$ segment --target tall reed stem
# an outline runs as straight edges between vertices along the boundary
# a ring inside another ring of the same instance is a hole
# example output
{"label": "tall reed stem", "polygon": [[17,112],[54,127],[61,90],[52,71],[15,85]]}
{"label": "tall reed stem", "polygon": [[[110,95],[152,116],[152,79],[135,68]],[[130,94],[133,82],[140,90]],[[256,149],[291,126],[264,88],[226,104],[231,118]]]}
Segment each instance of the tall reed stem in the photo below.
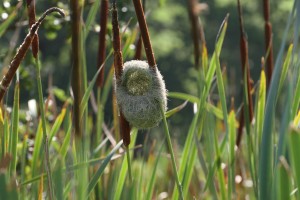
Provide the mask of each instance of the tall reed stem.
{"label": "tall reed stem", "polygon": [[135,9],[136,14],[140,29],[143,42],[145,49],[146,56],[150,67],[153,69],[157,68],[156,67],[156,63],[151,43],[147,25],[146,23],[146,19],[145,18],[142,4],[140,0],[133,0],[133,2]]}
{"label": "tall reed stem", "polygon": [[[101,4],[100,15],[100,29],[99,36],[98,55],[97,68],[98,68],[104,63],[106,51],[106,40],[105,38],[107,30],[108,9],[108,0],[102,0]],[[104,83],[104,71],[105,67],[103,66],[98,77],[97,82],[97,86],[101,88],[103,87]]]}
{"label": "tall reed stem", "polygon": [[245,122],[245,109],[247,109],[249,117],[247,117],[249,121],[246,121],[246,123],[251,123],[251,122],[253,118],[253,104],[251,92],[250,70],[248,54],[248,43],[245,34],[243,23],[242,10],[240,2],[240,0],[238,0],[238,12],[239,16],[240,32],[240,51],[242,70],[242,72],[243,78],[246,70],[246,77],[247,78],[243,79],[243,84],[246,85],[247,93],[248,94],[243,96],[248,98],[244,101],[246,102],[247,100],[248,104],[248,107],[246,108],[243,107],[247,106],[247,105],[243,105],[241,114],[240,119],[240,123],[238,131],[237,142],[237,146],[239,146],[242,136],[243,130],[242,132]]}
{"label": "tall reed stem", "polygon": [[72,0],[70,1],[71,5],[71,9],[72,37],[72,58],[73,64],[72,62],[73,67],[72,76],[72,87],[74,98],[74,105],[73,109],[74,111],[73,115],[75,128],[75,134],[78,138],[82,138],[82,124],[80,118],[80,105],[82,97],[83,92],[82,87],[82,70],[81,41],[81,33],[82,35],[81,26],[81,17],[82,7],[80,4],[80,0]]}
{"label": "tall reed stem", "polygon": [[[123,72],[123,60],[121,48],[121,41],[119,29],[118,14],[118,12],[116,7],[116,3],[114,0],[113,5],[112,17],[113,31],[113,38],[114,58],[114,64],[116,80],[116,84],[120,84],[122,72]],[[128,148],[128,147],[130,143],[130,128],[129,123],[125,118],[122,112],[120,112],[119,123],[120,121],[120,130],[124,145],[125,145],[127,158],[128,168],[130,183],[132,183],[132,176],[131,169],[130,154]]]}
{"label": "tall reed stem", "polygon": [[263,9],[265,24],[265,44],[266,52],[269,52],[267,57],[266,60],[267,68],[266,66],[267,84],[267,88],[269,87],[273,71],[274,65],[273,53],[272,34],[272,25],[270,21],[270,4],[269,0],[263,0]]}
{"label": "tall reed stem", "polygon": [[[114,58],[114,64],[116,80],[116,84],[120,84],[120,81],[123,69],[123,60],[121,48],[121,42],[119,29],[118,14],[116,7],[116,3],[114,1],[113,6],[112,16],[113,34],[113,38]],[[124,144],[127,148],[130,143],[130,127],[128,122],[125,118],[122,112],[120,112],[120,118],[119,116],[121,133],[121,134]]]}

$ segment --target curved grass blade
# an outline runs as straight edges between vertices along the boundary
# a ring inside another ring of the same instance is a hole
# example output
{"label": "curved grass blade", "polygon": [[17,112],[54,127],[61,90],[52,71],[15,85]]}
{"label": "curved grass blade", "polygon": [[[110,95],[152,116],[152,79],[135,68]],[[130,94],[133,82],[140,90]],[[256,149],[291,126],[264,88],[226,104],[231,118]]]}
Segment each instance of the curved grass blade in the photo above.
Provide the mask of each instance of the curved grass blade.
{"label": "curved grass blade", "polygon": [[298,75],[298,79],[295,89],[295,93],[292,106],[292,116],[293,118],[296,114],[299,107],[300,101],[300,78]]}
{"label": "curved grass blade", "polygon": [[57,117],[55,121],[49,134],[50,135],[49,140],[49,145],[50,147],[53,138],[57,133],[64,119],[66,112],[66,108],[62,108],[61,112]]}
{"label": "curved grass blade", "polygon": [[164,145],[162,144],[160,148],[159,152],[157,156],[155,164],[152,172],[150,181],[147,185],[147,191],[145,200],[152,200],[153,193],[156,177],[157,177],[156,174],[158,164],[161,157],[161,155],[163,148]]}
{"label": "curved grass blade", "polygon": [[291,57],[293,48],[293,44],[291,44],[288,49],[288,51],[285,59],[284,62],[282,69],[282,70],[279,83],[278,94],[279,96],[279,92],[280,93],[283,86],[284,81],[287,75],[288,70],[290,65]]}
{"label": "curved grass blade", "polygon": [[[199,106],[200,102],[200,99],[198,97],[191,95],[183,93],[177,92],[169,92],[168,95],[168,97],[173,98],[185,100],[192,103],[197,103]],[[208,112],[212,113],[218,118],[222,120],[223,118],[223,114],[222,110],[216,107],[210,103],[207,102],[205,106]],[[168,114],[167,112],[167,116],[168,118]]]}
{"label": "curved grass blade", "polygon": [[[116,189],[113,196],[115,197],[113,199],[117,200],[121,199],[122,190],[123,190],[128,170],[132,170],[130,169],[128,169],[128,164],[127,157],[126,155],[123,159],[120,171],[117,182]],[[134,147],[137,134],[133,134],[132,138],[132,142],[130,144],[128,148],[132,148]],[[130,153],[130,158],[132,157],[132,153]]]}
{"label": "curved grass blade", "polygon": [[280,160],[277,170],[277,184],[278,182],[277,189],[277,199],[280,200],[284,200],[291,199],[290,190],[290,180],[291,176],[289,167],[287,161],[283,158],[285,157],[282,157],[278,160]]}
{"label": "curved grass blade", "polygon": [[185,101],[184,103],[166,112],[165,116],[167,117],[165,118],[168,118],[180,111],[187,105],[188,101]]}
{"label": "curved grass blade", "polygon": [[290,126],[289,139],[289,145],[290,149],[289,149],[291,156],[292,163],[294,176],[296,184],[296,188],[297,186],[299,189],[300,183],[300,163],[299,154],[300,136],[300,129],[295,128],[297,127],[292,126],[291,128]]}
{"label": "curved grass blade", "polygon": [[178,92],[168,92],[168,97],[179,99],[185,100],[191,102],[191,103],[195,103],[199,104],[200,103],[200,99],[199,98],[192,95],[187,94]]}
{"label": "curved grass blade", "polygon": [[[124,141],[120,141],[112,150],[103,161],[103,162],[98,169],[91,179],[88,185],[87,190],[87,200],[93,189],[96,185],[98,181],[102,174],[103,174],[104,170],[110,161],[117,150],[122,146],[123,142]],[[131,133],[131,135],[136,135],[137,131],[137,129],[133,129]]]}
{"label": "curved grass blade", "polygon": [[80,105],[80,119],[82,119],[84,112],[85,108],[87,107],[88,101],[90,95],[94,85],[97,79],[98,75],[104,64],[107,60],[112,54],[112,50],[107,57],[106,58],[106,59],[99,69],[98,69],[89,85],[85,92],[81,102]]}
{"label": "curved grass blade", "polygon": [[89,12],[86,20],[85,23],[84,40],[87,38],[89,32],[90,26],[91,28],[92,23],[94,23],[98,10],[100,6],[100,0],[95,0],[93,3],[93,4]]}
{"label": "curved grass blade", "polygon": [[232,199],[233,196],[235,196],[235,150],[236,132],[237,124],[234,110],[232,110],[229,114],[228,121],[228,125],[229,143],[228,170],[229,175],[228,176],[228,199]]}
{"label": "curved grass blade", "polygon": [[5,21],[0,24],[0,39],[5,32],[9,26],[13,21],[16,17],[17,15],[16,16],[17,12],[15,11],[13,11],[7,18]]}
{"label": "curved grass blade", "polygon": [[19,118],[19,103],[20,99],[19,94],[20,96],[19,85],[19,81],[17,81],[15,86],[14,97],[13,109],[12,118],[12,123],[11,142],[11,148],[12,160],[10,164],[10,173],[12,176],[16,175],[17,156],[17,150],[18,136]]}

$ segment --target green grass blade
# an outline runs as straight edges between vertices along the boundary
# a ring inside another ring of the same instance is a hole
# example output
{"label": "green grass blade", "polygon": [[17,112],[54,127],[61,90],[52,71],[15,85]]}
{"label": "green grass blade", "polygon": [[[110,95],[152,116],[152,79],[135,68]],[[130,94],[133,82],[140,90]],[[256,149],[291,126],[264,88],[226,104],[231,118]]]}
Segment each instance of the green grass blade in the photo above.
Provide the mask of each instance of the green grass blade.
{"label": "green grass blade", "polygon": [[184,102],[184,103],[172,109],[167,111],[165,115],[166,117],[167,118],[168,118],[180,111],[187,105],[187,101]]}
{"label": "green grass blade", "polygon": [[92,24],[94,23],[96,16],[100,6],[100,0],[95,0],[93,3],[89,12],[86,20],[85,23],[84,39],[85,41],[87,37]]}
{"label": "green grass blade", "polygon": [[11,145],[11,150],[12,160],[10,166],[10,173],[12,176],[16,175],[17,156],[17,150],[18,136],[19,118],[19,103],[20,99],[19,94],[20,96],[19,86],[19,82],[17,81],[15,86],[14,95],[13,111],[12,116],[12,122]]}
{"label": "green grass blade", "polygon": [[63,197],[64,200],[68,200],[69,198],[69,193],[71,189],[71,184],[72,186],[71,181],[70,181],[64,186]]}
{"label": "green grass blade", "polygon": [[281,157],[280,160],[277,170],[277,199],[280,200],[286,200],[291,199],[290,196],[290,179],[291,177],[289,171],[290,170],[287,161],[283,158],[285,157]]}
{"label": "green grass blade", "polygon": [[16,16],[16,12],[14,10],[8,17],[5,21],[0,24],[0,39],[6,31],[10,24],[12,23]]}
{"label": "green grass blade", "polygon": [[293,126],[292,126],[290,130],[289,137],[289,144],[290,149],[289,149],[291,157],[293,170],[294,175],[296,184],[296,187],[300,188],[300,162],[299,155],[300,137],[300,130]]}
{"label": "green grass blade", "polygon": [[147,187],[147,191],[146,195],[145,200],[152,200],[152,197],[155,183],[156,179],[156,173],[159,161],[161,157],[161,153],[163,149],[163,146],[165,145],[161,145],[159,152],[156,159],[154,167],[152,173],[150,177],[151,177],[149,183],[148,182],[146,189]]}
{"label": "green grass blade", "polygon": [[7,189],[6,180],[6,174],[4,173],[0,173],[0,190],[1,198],[5,199],[9,199],[7,190],[6,187]]}
{"label": "green grass blade", "polygon": [[56,199],[60,199],[62,200],[63,198],[64,181],[63,164],[62,160],[59,158],[57,163],[56,166],[56,170],[53,171],[54,191],[54,192]]}
{"label": "green grass blade", "polygon": [[33,154],[32,163],[31,167],[32,171],[32,177],[34,177],[40,172],[40,168],[39,168],[41,164],[41,152],[43,151],[42,148],[42,141],[43,135],[41,122],[40,120],[37,130],[35,140],[35,142]]}
{"label": "green grass blade", "polygon": [[229,114],[228,120],[228,124],[229,142],[229,147],[228,166],[228,189],[228,199],[232,199],[233,196],[235,196],[235,149],[236,133],[237,121],[236,123],[235,113],[233,109]]}
{"label": "green grass blade", "polygon": [[226,192],[225,179],[223,170],[221,166],[222,161],[221,156],[221,152],[218,143],[218,138],[216,133],[214,133],[214,144],[216,155],[218,178],[218,182],[220,189],[221,195],[221,199],[226,199]]}
{"label": "green grass blade", "polygon": [[64,119],[66,112],[66,108],[63,108],[61,111],[61,112],[57,117],[55,121],[49,134],[50,135],[49,140],[49,147],[51,144],[51,142],[53,138],[57,133]]}
{"label": "green grass blade", "polygon": [[64,138],[63,143],[60,150],[59,149],[59,153],[63,159],[64,158],[65,158],[67,154],[68,148],[70,145],[71,132],[72,128],[72,124],[70,124],[68,130],[65,135],[65,140]]}
{"label": "green grass blade", "polygon": [[2,159],[5,154],[6,150],[5,149],[6,144],[5,141],[6,135],[4,134],[6,134],[4,130],[5,130],[4,121],[2,113],[2,109],[0,107],[0,160]]}
{"label": "green grass blade", "polygon": [[106,80],[102,91],[101,100],[102,105],[105,106],[107,100],[109,95],[109,93],[112,87],[112,84],[113,80],[112,82],[114,75],[114,69],[113,65],[112,65],[106,78]]}
{"label": "green grass blade", "polygon": [[226,133],[225,138],[228,137],[228,124],[227,109],[226,100],[225,89],[223,80],[222,73],[219,60],[219,56],[215,56],[216,67],[217,81],[218,90],[221,103],[222,107],[223,114],[225,127],[226,129]]}
{"label": "green grass blade", "polygon": [[278,96],[283,86],[284,81],[287,75],[288,70],[290,65],[291,57],[293,48],[293,44],[292,43],[289,47],[286,57],[284,61],[284,64],[283,65],[281,74],[279,83]]}
{"label": "green grass blade", "polygon": [[[200,104],[200,100],[199,98],[192,95],[187,94],[178,92],[169,92],[168,95],[168,97],[173,98],[184,100],[189,102],[194,103]],[[205,106],[207,111],[214,114],[217,118],[222,119],[223,119],[223,114],[222,110],[221,110],[210,103],[207,102]],[[167,112],[167,116],[168,118],[168,114]]]}
{"label": "green grass blade", "polygon": [[300,79],[298,75],[298,80],[296,85],[294,97],[292,107],[292,116],[293,118],[296,114],[300,104]]}
{"label": "green grass blade", "polygon": [[192,103],[200,103],[200,99],[192,95],[187,94],[178,92],[168,92],[168,97],[173,98],[180,99],[188,101]]}
{"label": "green grass blade", "polygon": [[[85,110],[88,104],[88,102],[91,92],[96,81],[99,73],[103,66],[103,63],[99,69],[98,69],[89,85],[84,94],[82,100],[80,104],[80,118],[82,118]],[[112,52],[113,51],[111,51],[104,62],[105,63],[107,59],[111,56]]]}
{"label": "green grass blade", "polygon": [[[122,190],[123,190],[128,170],[128,162],[127,157],[126,155],[123,159],[119,175],[117,182],[116,189],[114,193],[114,195],[115,195],[113,199],[119,200],[120,199],[121,199]],[[137,134],[133,134],[131,139],[132,141],[129,146],[128,148],[132,148],[134,147]],[[133,153],[129,153],[131,154],[130,157],[132,157]],[[131,170],[130,168],[129,170]]]}
{"label": "green grass blade", "polygon": [[[111,151],[103,161],[103,162],[96,172],[92,177],[88,185],[87,190],[87,199],[91,193],[93,189],[96,185],[98,181],[98,180],[101,176],[103,174],[104,170],[110,161],[117,150],[122,146],[123,142],[124,141],[120,141]],[[131,135],[136,135],[137,131],[137,129],[133,129],[131,132]]]}
{"label": "green grass blade", "polygon": [[175,157],[172,145],[169,131],[168,126],[165,115],[164,110],[162,104],[160,105],[161,115],[163,116],[163,120],[164,130],[167,140],[168,147],[171,157],[173,172],[175,175],[175,179],[178,191],[179,191],[179,199],[183,200],[183,195],[182,186],[179,178],[176,164]]}
{"label": "green grass blade", "polygon": [[208,71],[205,78],[206,82],[201,100],[205,100],[207,97],[212,83],[213,77],[215,73],[216,67],[216,57],[219,57],[223,43],[225,36],[225,35],[227,28],[227,21],[229,16],[227,15],[223,21],[223,22],[219,30],[219,35],[218,33],[217,41],[215,46],[215,50],[212,56]]}
{"label": "green grass blade", "polygon": [[[256,117],[256,121],[254,129],[255,131],[256,141],[255,139],[256,144],[260,144],[261,142],[262,133],[263,129],[264,117],[265,108],[266,94],[266,76],[264,70],[261,71],[261,72],[259,88],[258,95],[257,105],[256,110],[257,108]],[[259,152],[259,148],[258,150],[259,145],[257,145],[257,152]]]}
{"label": "green grass blade", "polygon": [[[198,111],[194,116],[188,132],[184,147],[182,154],[181,162],[180,162],[178,174],[180,180],[183,180],[185,171],[186,170],[186,166],[188,162],[190,149],[192,145],[194,137],[193,137],[197,124],[199,118],[200,112]],[[178,199],[178,195],[179,195],[177,188],[174,186],[172,197],[173,200]]]}
{"label": "green grass blade", "polygon": [[40,61],[38,55],[36,59],[35,58],[36,66],[36,71],[37,71],[36,75],[38,90],[39,108],[40,108],[41,116],[42,130],[43,134],[44,154],[43,158],[45,158],[45,167],[47,174],[48,178],[48,182],[49,198],[52,199],[53,195],[52,175],[51,172],[49,150],[48,138],[46,126],[46,122],[44,106],[43,92],[42,85],[40,70],[41,70],[41,66]]}
{"label": "green grass blade", "polygon": [[[200,100],[200,108],[199,110],[193,119],[192,125],[191,126],[189,130],[188,137],[187,139],[184,147],[182,160],[179,169],[179,177],[181,181],[183,177],[184,179],[184,174],[188,165],[194,165],[195,158],[196,154],[192,152],[197,151],[195,143],[192,143],[193,137],[194,132],[197,124],[200,113],[201,112],[202,112],[205,107],[206,103],[206,99],[208,96],[212,81],[214,73],[215,73],[216,65],[215,60],[216,62],[216,56],[219,56],[223,42],[224,40],[227,27],[227,23],[228,15],[224,20],[220,28],[220,30],[218,35],[216,44],[216,48],[211,59],[211,60],[207,74],[206,79],[206,84]],[[173,191],[172,199],[178,199],[178,192],[175,188]],[[190,167],[190,169],[185,176],[187,176],[189,180],[193,171]],[[170,94],[176,97],[186,98],[186,96],[185,95],[171,94],[173,93]],[[190,162],[186,162],[190,151],[192,156],[193,154],[193,158],[190,158]],[[194,102],[199,102],[197,98],[189,98],[194,100]],[[188,183],[184,182],[183,188],[187,188],[186,184],[190,184]],[[187,100],[189,99],[184,99]]]}

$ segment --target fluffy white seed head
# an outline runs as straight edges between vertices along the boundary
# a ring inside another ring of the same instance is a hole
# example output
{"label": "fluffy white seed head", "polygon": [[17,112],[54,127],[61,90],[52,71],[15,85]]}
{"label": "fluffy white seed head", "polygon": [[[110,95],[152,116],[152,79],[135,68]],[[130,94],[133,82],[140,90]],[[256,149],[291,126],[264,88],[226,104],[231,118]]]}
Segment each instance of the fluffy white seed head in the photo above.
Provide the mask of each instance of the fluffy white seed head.
{"label": "fluffy white seed head", "polygon": [[118,104],[122,112],[129,123],[133,126],[137,128],[150,128],[158,125],[162,118],[160,108],[160,104],[162,104],[165,112],[167,106],[167,102],[165,84],[162,76],[157,68],[153,69],[150,69],[148,63],[144,61],[135,60],[124,63],[124,67],[120,83],[116,87],[116,95]]}

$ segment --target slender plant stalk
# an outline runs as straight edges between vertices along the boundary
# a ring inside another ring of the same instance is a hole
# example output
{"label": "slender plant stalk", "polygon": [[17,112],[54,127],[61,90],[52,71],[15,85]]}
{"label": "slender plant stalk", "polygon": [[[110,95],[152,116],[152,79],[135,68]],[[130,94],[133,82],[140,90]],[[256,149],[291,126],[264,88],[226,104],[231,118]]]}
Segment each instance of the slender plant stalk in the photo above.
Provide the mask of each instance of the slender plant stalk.
{"label": "slender plant stalk", "polygon": [[269,0],[263,0],[263,9],[265,24],[265,43],[266,53],[267,51],[269,52],[267,57],[266,60],[267,67],[266,68],[267,85],[267,89],[269,87],[273,71],[274,65],[273,53],[272,34],[272,25],[270,21],[270,4]]}
{"label": "slender plant stalk", "polygon": [[[113,36],[114,59],[114,64],[116,80],[116,84],[120,84],[123,67],[123,61],[121,47],[121,42],[119,29],[118,14],[116,7],[116,3],[114,1],[113,5],[112,16]],[[120,126],[120,130],[124,145],[125,145],[127,148],[130,143],[130,127],[128,122],[125,118],[122,112],[120,112],[120,118],[119,116]]]}
{"label": "slender plant stalk", "polygon": [[52,177],[50,164],[49,153],[49,145],[46,127],[46,122],[44,110],[44,104],[42,90],[42,85],[40,73],[40,64],[38,56],[35,60],[36,60],[37,79],[38,90],[39,102],[41,115],[42,121],[43,136],[43,140],[45,151],[45,165],[47,176],[49,196],[49,199],[52,200],[53,198],[53,194]]}
{"label": "slender plant stalk", "polygon": [[12,161],[10,165],[10,174],[11,176],[15,176],[16,175],[17,157],[17,149],[18,137],[19,119],[19,108],[20,96],[20,92],[19,88],[20,88],[19,80],[17,78],[14,91],[14,99],[12,117],[12,128],[10,138],[10,145],[12,157]]}
{"label": "slender plant stalk", "polygon": [[[98,68],[103,64],[105,60],[106,48],[106,42],[105,38],[107,30],[108,9],[108,0],[102,0],[101,4],[100,13],[100,29],[99,36],[98,55],[97,68]],[[100,87],[102,88],[104,84],[104,66],[103,66],[98,77],[97,82],[98,87]]]}
{"label": "slender plant stalk", "polygon": [[142,4],[140,0],[133,0],[133,2],[135,9],[136,14],[140,29],[143,42],[145,49],[146,56],[150,67],[153,69],[157,68],[156,67],[156,63],[151,43],[147,25],[146,22],[143,9]]}
{"label": "slender plant stalk", "polygon": [[198,20],[198,16],[195,9],[196,8],[196,4],[198,4],[198,1],[194,0],[190,0],[188,1],[188,5],[189,19],[190,19],[192,35],[194,47],[194,60],[195,68],[198,69],[199,67],[200,49],[200,40],[199,42],[200,36],[200,25]]}
{"label": "slender plant stalk", "polygon": [[140,34],[139,34],[138,38],[136,42],[136,49],[134,57],[135,60],[141,60],[142,56],[142,38]]}
{"label": "slender plant stalk", "polygon": [[[112,16],[113,34],[113,38],[114,58],[114,64],[116,80],[116,84],[120,84],[123,67],[123,61],[121,47],[121,42],[119,28],[118,16],[118,12],[116,6],[116,2],[114,2],[113,5]],[[132,176],[131,169],[130,154],[128,148],[128,147],[130,143],[130,128],[129,123],[125,118],[122,112],[120,112],[120,116],[119,119],[121,136],[123,140],[123,142],[124,146],[125,144],[128,167],[130,183],[132,183]]]}
{"label": "slender plant stalk", "polygon": [[32,25],[30,30],[23,42],[18,49],[18,50],[11,63],[10,64],[8,71],[4,76],[1,82],[0,83],[0,100],[1,102],[3,98],[5,93],[11,82],[20,64],[24,58],[30,46],[33,39],[34,38],[39,27],[47,15],[53,12],[58,12],[61,16],[65,17],[63,10],[59,8],[55,7],[54,7],[45,11],[38,21]]}
{"label": "slender plant stalk", "polygon": [[97,119],[96,126],[96,134],[95,138],[96,138],[95,142],[97,143],[101,138],[102,128],[102,124],[104,116],[103,115],[103,106],[101,100],[100,102],[101,92],[101,88],[103,88],[104,84],[104,76],[105,68],[104,63],[106,55],[106,40],[105,38],[107,30],[108,12],[108,7],[109,5],[108,0],[102,0],[101,2],[100,15],[100,26],[101,28],[99,34],[98,54],[97,59],[97,68],[98,68],[103,65],[102,69],[101,69],[97,79],[97,104],[98,110],[96,118]]}
{"label": "slender plant stalk", "polygon": [[127,157],[126,155],[127,158],[128,170],[129,179],[131,185],[133,182],[132,174],[131,169],[131,162],[129,148],[127,147],[125,148],[126,150]]}
{"label": "slender plant stalk", "polygon": [[163,117],[164,132],[166,136],[168,146],[170,154],[171,154],[171,158],[173,171],[175,175],[177,187],[179,192],[180,199],[183,200],[183,193],[181,184],[179,178],[177,170],[175,158],[173,149],[171,140],[169,131],[168,126],[165,115],[164,110],[162,105],[160,103],[160,107],[161,113]]}
{"label": "slender plant stalk", "polygon": [[[250,70],[248,54],[248,43],[245,35],[243,23],[242,12],[240,1],[241,0],[238,0],[238,11],[239,15],[240,33],[240,49],[242,69],[242,74],[244,75],[246,70],[246,75],[247,75],[246,79],[244,79],[243,83],[247,85],[247,91],[248,113],[249,117],[247,118],[250,120],[245,123],[252,123],[251,122],[253,118],[253,105],[251,92],[250,75]],[[242,136],[243,130],[242,132],[245,121],[244,110],[245,112],[244,104],[240,117],[240,123],[238,131],[237,142],[237,146],[239,146]],[[247,130],[248,134],[250,133]]]}
{"label": "slender plant stalk", "polygon": [[81,41],[81,33],[82,35],[81,26],[81,21],[82,5],[80,4],[80,0],[72,0],[70,1],[71,5],[71,11],[72,33],[72,58],[73,64],[72,62],[73,67],[72,76],[72,86],[74,98],[73,117],[74,118],[75,134],[76,135],[78,139],[83,137],[82,136],[82,124],[80,118],[80,105],[82,97],[83,92],[82,83],[82,68]]}
{"label": "slender plant stalk", "polygon": [[[28,17],[29,23],[29,27],[30,27],[34,24],[36,20],[35,19],[36,15],[35,8],[35,0],[26,0],[27,6]],[[32,51],[34,58],[37,58],[39,49],[39,39],[37,34],[35,34],[35,35],[32,42]]]}

